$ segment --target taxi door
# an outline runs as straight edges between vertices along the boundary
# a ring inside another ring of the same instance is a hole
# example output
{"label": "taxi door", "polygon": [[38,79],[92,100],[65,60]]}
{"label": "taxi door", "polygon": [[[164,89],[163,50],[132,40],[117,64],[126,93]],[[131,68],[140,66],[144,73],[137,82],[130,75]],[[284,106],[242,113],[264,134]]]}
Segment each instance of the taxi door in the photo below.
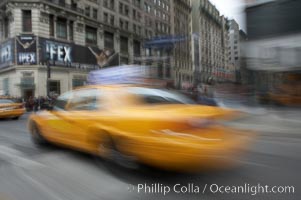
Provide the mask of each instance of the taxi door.
{"label": "taxi door", "polygon": [[57,117],[52,127],[55,129],[57,139],[61,142],[67,145],[84,150],[88,150],[89,146],[87,143],[88,131],[90,126],[94,123],[97,118],[99,114],[99,99],[100,93],[98,89],[93,89],[90,88],[86,89],[82,89],[73,91],[67,104],[65,107],[64,111],[57,112],[53,112],[54,116]]}
{"label": "taxi door", "polygon": [[41,122],[40,129],[41,127],[44,137],[45,137],[49,140],[56,143],[66,143],[66,142],[62,136],[65,131],[69,129],[65,127],[68,125],[63,121],[61,117],[62,113],[66,112],[65,108],[68,102],[71,98],[73,94],[73,92],[67,92],[58,97],[55,102],[51,111],[45,111],[45,113],[41,114],[40,114],[42,119]]}

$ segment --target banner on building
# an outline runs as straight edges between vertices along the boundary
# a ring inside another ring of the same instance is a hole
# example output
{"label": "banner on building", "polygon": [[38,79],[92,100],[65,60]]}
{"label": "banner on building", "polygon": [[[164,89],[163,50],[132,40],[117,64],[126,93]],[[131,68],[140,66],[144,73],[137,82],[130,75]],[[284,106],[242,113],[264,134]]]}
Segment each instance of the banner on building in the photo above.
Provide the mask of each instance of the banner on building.
{"label": "banner on building", "polygon": [[119,65],[119,55],[111,50],[101,50],[96,47],[88,46],[83,46],[77,45],[73,43],[69,43],[53,40],[54,39],[39,38],[39,42],[41,49],[40,58],[40,62],[45,62],[45,63],[49,61],[51,66],[58,66],[79,68],[88,69],[96,69],[105,67],[110,66],[114,66]]}
{"label": "banner on building", "polygon": [[14,64],[14,45],[15,47],[13,39],[10,39],[0,44],[0,68],[6,67],[10,66]]}
{"label": "banner on building", "polygon": [[29,65],[33,65],[37,64],[37,54],[36,52],[37,48],[37,44],[36,37],[32,35],[23,35],[16,37],[17,56],[17,63],[18,65],[22,65],[26,64]]}

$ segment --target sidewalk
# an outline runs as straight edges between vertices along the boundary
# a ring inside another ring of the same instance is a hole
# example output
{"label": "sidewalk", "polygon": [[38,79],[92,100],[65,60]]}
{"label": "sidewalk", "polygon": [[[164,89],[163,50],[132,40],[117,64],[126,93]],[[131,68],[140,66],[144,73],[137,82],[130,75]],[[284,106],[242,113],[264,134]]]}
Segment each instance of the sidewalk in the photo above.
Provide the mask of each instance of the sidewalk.
{"label": "sidewalk", "polygon": [[266,112],[258,114],[246,113],[246,116],[225,124],[238,128],[252,130],[262,135],[271,136],[269,135],[284,137],[288,137],[301,138],[301,112],[298,110],[288,110],[284,111],[278,110],[266,110]]}

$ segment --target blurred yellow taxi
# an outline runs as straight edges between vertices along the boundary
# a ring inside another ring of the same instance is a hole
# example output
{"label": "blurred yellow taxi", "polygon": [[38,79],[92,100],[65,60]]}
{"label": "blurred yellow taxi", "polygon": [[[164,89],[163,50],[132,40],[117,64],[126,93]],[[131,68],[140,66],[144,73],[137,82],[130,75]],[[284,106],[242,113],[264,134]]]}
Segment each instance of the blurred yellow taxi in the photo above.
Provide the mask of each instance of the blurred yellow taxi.
{"label": "blurred yellow taxi", "polygon": [[0,118],[11,118],[16,120],[19,119],[20,116],[24,114],[25,110],[22,103],[16,103],[13,101],[9,99],[5,99],[1,98],[0,101]]}
{"label": "blurred yellow taxi", "polygon": [[227,119],[236,115],[234,111],[214,107],[197,105],[188,98],[170,90],[142,87],[131,85],[109,85],[105,86],[88,86],[68,92],[58,97],[52,108],[46,111],[39,112],[30,116],[28,126],[34,142],[38,144],[55,143],[97,155],[106,159],[124,163],[140,163],[166,170],[181,171],[197,171],[207,169],[218,169],[232,166],[239,155],[245,151],[250,143],[250,134],[226,127],[216,122],[220,119]]}

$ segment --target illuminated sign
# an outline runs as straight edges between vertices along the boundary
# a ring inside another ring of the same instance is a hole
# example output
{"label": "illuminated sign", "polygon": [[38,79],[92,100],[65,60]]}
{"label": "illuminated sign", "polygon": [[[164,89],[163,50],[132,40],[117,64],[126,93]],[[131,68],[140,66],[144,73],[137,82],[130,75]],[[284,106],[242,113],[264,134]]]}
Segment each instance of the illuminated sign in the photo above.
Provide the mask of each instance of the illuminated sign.
{"label": "illuminated sign", "polygon": [[8,62],[12,60],[11,46],[9,43],[8,45],[2,46],[1,49],[1,62],[3,63]]}
{"label": "illuminated sign", "polygon": [[37,46],[36,37],[32,35],[22,35],[17,37],[16,36],[17,56],[17,61],[18,65],[24,65],[22,64],[32,65],[37,64],[36,51]]}
{"label": "illuminated sign", "polygon": [[13,65],[14,57],[14,53],[13,55],[14,49],[14,45],[13,40],[9,40],[0,45],[0,68],[3,67],[10,66],[8,65]]}
{"label": "illuminated sign", "polygon": [[46,38],[39,37],[39,45],[40,49],[39,58],[40,62],[44,64],[48,61],[50,61],[50,65],[53,66],[69,67],[81,69],[97,69],[101,67],[114,66],[119,65],[119,55],[112,50],[106,50],[100,49],[96,46],[86,46],[78,45],[73,43],[69,43]]}
{"label": "illuminated sign", "polygon": [[28,64],[32,64],[36,63],[36,54],[34,53],[19,53],[18,56],[18,63]]}
{"label": "illuminated sign", "polygon": [[48,56],[49,54],[49,59],[53,61],[57,61],[70,63],[72,62],[71,55],[71,46],[70,46],[66,44],[49,41],[46,41],[46,52]]}

